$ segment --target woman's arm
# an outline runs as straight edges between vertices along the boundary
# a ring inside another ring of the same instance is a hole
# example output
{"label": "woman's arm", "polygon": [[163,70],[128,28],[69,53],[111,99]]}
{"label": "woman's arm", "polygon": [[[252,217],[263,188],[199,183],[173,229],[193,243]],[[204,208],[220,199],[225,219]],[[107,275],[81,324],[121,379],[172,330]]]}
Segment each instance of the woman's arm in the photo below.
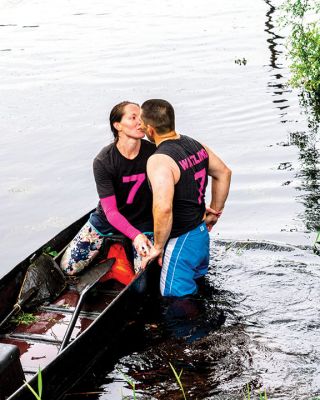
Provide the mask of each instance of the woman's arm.
{"label": "woman's arm", "polygon": [[149,249],[152,245],[148,238],[142,233],[137,229],[131,225],[127,219],[120,213],[117,207],[116,199],[115,194],[102,199],[100,199],[101,205],[108,221],[111,225],[115,228],[133,241],[133,245],[140,256],[144,257],[149,254]]}
{"label": "woman's arm", "polygon": [[111,225],[126,236],[132,240],[134,240],[137,235],[141,234],[141,232],[132,226],[126,218],[120,213],[118,209],[115,195],[113,195],[100,199],[101,205],[108,221]]}

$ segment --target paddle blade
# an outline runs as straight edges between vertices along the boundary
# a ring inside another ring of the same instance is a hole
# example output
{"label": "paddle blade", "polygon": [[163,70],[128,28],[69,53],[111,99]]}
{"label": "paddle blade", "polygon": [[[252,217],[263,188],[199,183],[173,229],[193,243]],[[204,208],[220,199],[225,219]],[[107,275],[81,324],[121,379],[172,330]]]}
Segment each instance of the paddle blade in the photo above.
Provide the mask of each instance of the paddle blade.
{"label": "paddle blade", "polygon": [[78,277],[78,281],[76,284],[76,290],[80,293],[86,289],[86,291],[88,290],[104,276],[111,268],[115,261],[115,258],[110,258],[106,260],[106,261],[99,264],[93,266],[89,266],[87,270],[81,275]]}

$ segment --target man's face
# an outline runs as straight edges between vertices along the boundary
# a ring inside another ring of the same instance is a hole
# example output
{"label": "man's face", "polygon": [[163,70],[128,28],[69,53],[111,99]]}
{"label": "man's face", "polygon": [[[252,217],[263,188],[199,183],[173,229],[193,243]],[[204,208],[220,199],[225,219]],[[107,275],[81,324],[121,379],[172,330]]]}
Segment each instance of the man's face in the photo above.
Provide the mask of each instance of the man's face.
{"label": "man's face", "polygon": [[152,127],[150,125],[146,125],[146,124],[143,119],[143,109],[142,111],[141,109],[139,118],[140,124],[139,130],[140,129],[143,131],[150,141],[154,143],[154,139],[152,131]]}

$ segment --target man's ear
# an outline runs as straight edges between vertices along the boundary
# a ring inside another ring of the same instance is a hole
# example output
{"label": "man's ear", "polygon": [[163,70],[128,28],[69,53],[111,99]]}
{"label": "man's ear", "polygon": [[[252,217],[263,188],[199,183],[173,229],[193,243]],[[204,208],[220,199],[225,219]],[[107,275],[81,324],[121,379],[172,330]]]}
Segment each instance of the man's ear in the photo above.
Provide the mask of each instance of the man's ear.
{"label": "man's ear", "polygon": [[148,123],[147,128],[147,130],[150,137],[153,138],[154,138],[155,133],[155,129],[150,125]]}
{"label": "man's ear", "polygon": [[121,130],[121,123],[119,122],[114,122],[113,125],[116,130],[119,131]]}

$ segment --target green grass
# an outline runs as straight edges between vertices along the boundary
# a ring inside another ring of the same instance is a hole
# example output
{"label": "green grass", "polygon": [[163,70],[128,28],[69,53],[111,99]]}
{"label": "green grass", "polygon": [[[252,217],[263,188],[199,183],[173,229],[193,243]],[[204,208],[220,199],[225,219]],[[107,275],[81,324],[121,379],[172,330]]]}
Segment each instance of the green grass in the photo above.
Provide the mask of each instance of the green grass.
{"label": "green grass", "polygon": [[[320,255],[320,231],[318,231],[317,236],[314,243],[313,248],[314,253],[318,255]],[[318,399],[320,400],[320,396]]]}
{"label": "green grass", "polygon": [[[244,400],[251,400],[251,389],[249,384],[247,382],[246,389],[246,396],[245,394]],[[260,390],[259,393],[259,400],[268,400],[267,397],[266,390],[265,388],[263,393],[260,393]]]}
{"label": "green grass", "polygon": [[[129,377],[120,370],[118,370],[119,374],[120,372],[121,374],[124,378],[126,382],[130,385],[133,391],[133,399],[136,400],[136,391],[135,382]],[[123,399],[126,399],[126,397],[123,397]]]}
{"label": "green grass", "polygon": [[[25,381],[24,381],[27,386],[34,396],[36,400],[42,400],[42,391],[43,387],[42,374],[39,366],[38,373],[38,393]],[[181,379],[183,371],[182,369],[179,374],[170,362],[169,363],[172,370],[176,380],[178,383],[184,400],[188,400],[187,399]],[[133,391],[133,400],[137,400],[136,393],[136,386],[134,381],[120,370],[117,371],[121,373],[125,380],[131,387]],[[245,396],[243,400],[254,400],[251,393],[251,388],[249,382],[246,385],[246,392]],[[264,389],[263,393],[259,392],[259,396],[258,400],[268,400],[266,392],[266,389]],[[320,400],[319,395],[310,399],[311,400]],[[123,397],[124,400],[128,397]]]}
{"label": "green grass", "polygon": [[177,372],[171,363],[169,361],[169,364],[179,385],[180,389],[182,392],[184,400],[186,400],[187,399],[185,394],[183,386],[181,380],[181,378],[183,370],[181,369],[180,373],[178,374]]}
{"label": "green grass", "polygon": [[30,384],[25,381],[24,381],[27,386],[29,389],[33,394],[37,400],[42,400],[42,387],[43,389],[42,380],[42,375],[40,367],[39,366],[38,373],[38,394],[30,385]]}

